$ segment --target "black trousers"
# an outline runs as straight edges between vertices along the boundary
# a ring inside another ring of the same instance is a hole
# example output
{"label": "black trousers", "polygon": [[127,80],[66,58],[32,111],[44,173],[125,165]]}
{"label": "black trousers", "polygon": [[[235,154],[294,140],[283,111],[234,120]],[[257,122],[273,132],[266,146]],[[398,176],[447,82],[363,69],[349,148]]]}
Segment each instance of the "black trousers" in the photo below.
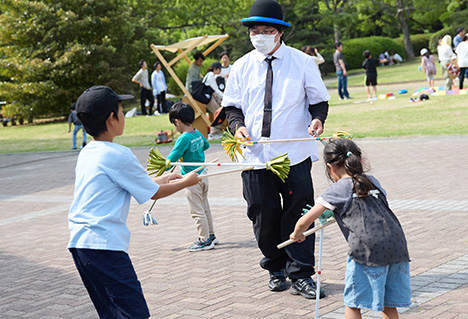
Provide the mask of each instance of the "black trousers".
{"label": "black trousers", "polygon": [[466,75],[466,71],[468,68],[460,68],[459,84],[459,88],[460,90],[463,89],[463,83]]}
{"label": "black trousers", "polygon": [[165,105],[166,97],[166,91],[162,91],[161,93],[156,96],[157,100],[157,109],[160,114],[167,113],[164,106]]}
{"label": "black trousers", "polygon": [[149,102],[149,115],[153,114],[154,98],[151,90],[145,89],[144,87],[140,87],[140,99],[141,111],[143,115],[147,115],[146,105],[145,104],[147,99]]}
{"label": "black trousers", "polygon": [[290,167],[290,173],[285,184],[269,170],[250,170],[242,173],[243,183],[243,193],[248,205],[247,215],[253,223],[253,229],[259,248],[264,256],[260,262],[260,266],[269,271],[277,271],[284,268],[287,276],[293,280],[314,275],[315,260],[314,256],[315,234],[308,236],[304,242],[292,244],[280,250],[276,246],[288,239],[301,215],[306,204],[314,205],[314,196],[311,172],[312,163],[310,157],[308,159],[296,165]]}

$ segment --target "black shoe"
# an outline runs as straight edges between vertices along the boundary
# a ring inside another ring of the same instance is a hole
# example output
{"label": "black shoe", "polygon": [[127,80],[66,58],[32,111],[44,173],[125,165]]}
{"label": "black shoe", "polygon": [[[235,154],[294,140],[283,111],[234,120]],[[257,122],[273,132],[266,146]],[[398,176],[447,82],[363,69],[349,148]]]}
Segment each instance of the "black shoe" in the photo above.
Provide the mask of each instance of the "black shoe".
{"label": "black shoe", "polygon": [[270,271],[270,280],[268,286],[271,291],[283,291],[287,289],[288,287],[286,283],[286,280],[283,269],[279,271],[273,272]]}
{"label": "black shoe", "polygon": [[[308,277],[307,278],[303,278],[295,280],[293,280],[290,290],[290,293],[294,295],[300,295],[308,299],[315,299],[316,297],[316,291],[317,287],[315,282],[314,282],[312,278]],[[324,298],[325,297],[325,293],[321,288],[320,290],[320,298]]]}

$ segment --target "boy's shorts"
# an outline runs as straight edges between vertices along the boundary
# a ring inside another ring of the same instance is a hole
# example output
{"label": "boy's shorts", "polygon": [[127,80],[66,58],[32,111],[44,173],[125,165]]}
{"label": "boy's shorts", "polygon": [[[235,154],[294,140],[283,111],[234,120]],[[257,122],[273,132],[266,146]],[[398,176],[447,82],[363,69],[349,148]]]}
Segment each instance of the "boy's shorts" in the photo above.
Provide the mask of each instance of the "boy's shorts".
{"label": "boy's shorts", "polygon": [[129,318],[142,319],[151,317],[139,282],[134,269],[127,253],[121,251],[117,251],[86,249],[71,248],[70,251],[83,282],[96,309],[100,318]]}
{"label": "boy's shorts", "polygon": [[366,75],[365,78],[365,85],[368,86],[370,85],[375,86],[377,85],[377,75]]}
{"label": "boy's shorts", "polygon": [[378,267],[367,266],[357,263],[348,256],[345,280],[344,304],[351,308],[365,308],[383,312],[384,307],[409,307],[411,304],[411,293],[410,282],[409,263],[407,262]]}

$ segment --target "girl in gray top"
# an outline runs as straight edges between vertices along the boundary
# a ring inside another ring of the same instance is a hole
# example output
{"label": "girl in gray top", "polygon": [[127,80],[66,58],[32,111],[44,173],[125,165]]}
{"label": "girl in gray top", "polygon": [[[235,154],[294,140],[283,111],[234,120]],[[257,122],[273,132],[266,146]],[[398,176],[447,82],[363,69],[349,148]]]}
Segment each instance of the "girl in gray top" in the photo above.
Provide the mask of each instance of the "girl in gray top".
{"label": "girl in gray top", "polygon": [[365,174],[362,163],[361,151],[353,141],[346,139],[331,139],[324,149],[324,159],[326,163],[328,177],[335,182],[316,201],[316,205],[298,221],[290,238],[299,242],[305,239],[303,233],[312,223],[316,219],[328,209],[333,211],[334,216],[350,248],[348,255],[344,296],[345,308],[345,318],[360,318],[360,308],[367,308],[383,312],[383,318],[398,318],[396,307],[408,307],[411,303],[411,296],[409,266],[409,256],[406,239],[402,228],[397,218],[388,206],[385,191],[374,177]]}

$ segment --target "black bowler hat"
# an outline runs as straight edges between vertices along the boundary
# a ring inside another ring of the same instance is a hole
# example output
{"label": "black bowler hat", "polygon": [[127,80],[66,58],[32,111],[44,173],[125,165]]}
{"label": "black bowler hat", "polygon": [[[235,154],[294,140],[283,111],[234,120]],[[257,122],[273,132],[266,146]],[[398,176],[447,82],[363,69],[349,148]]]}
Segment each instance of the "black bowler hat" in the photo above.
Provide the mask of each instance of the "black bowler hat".
{"label": "black bowler hat", "polygon": [[271,0],[258,0],[253,3],[250,10],[249,17],[241,20],[242,24],[247,27],[251,27],[255,25],[270,25],[275,27],[279,27],[283,29],[291,26],[291,24],[283,21],[283,13],[281,5],[277,1]]}

